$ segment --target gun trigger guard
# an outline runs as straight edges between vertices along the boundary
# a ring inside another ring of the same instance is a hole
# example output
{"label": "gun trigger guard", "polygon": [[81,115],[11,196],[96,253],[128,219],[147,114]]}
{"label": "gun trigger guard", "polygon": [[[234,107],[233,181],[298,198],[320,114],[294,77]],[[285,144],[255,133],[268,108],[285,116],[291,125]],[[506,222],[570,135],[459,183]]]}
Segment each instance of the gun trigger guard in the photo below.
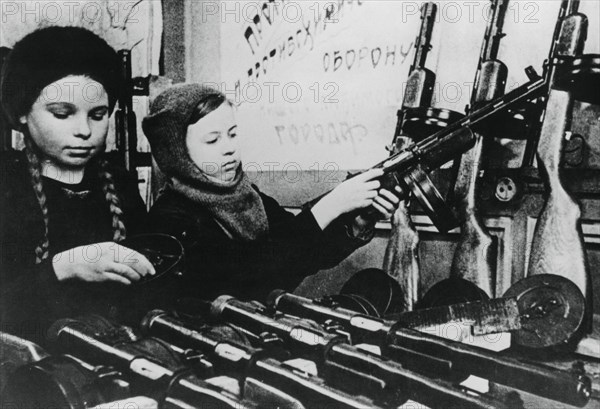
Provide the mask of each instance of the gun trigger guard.
{"label": "gun trigger guard", "polygon": [[322,324],[323,328],[327,331],[335,331],[342,330],[343,326],[338,322],[332,319],[328,319]]}
{"label": "gun trigger guard", "polygon": [[92,370],[97,377],[97,381],[103,380],[102,381],[114,379],[117,379],[124,376],[120,371],[110,366],[99,365],[101,366],[97,366]]}
{"label": "gun trigger guard", "polygon": [[125,378],[123,373],[112,367],[102,365],[98,367],[95,367],[93,371],[96,376],[92,381],[90,387],[93,389],[97,389],[109,394],[113,400],[128,398],[127,397],[131,396],[130,383]]}
{"label": "gun trigger guard", "polygon": [[214,376],[213,367],[206,355],[196,350],[190,349],[186,349],[183,354],[183,360],[186,366],[193,368],[195,373],[202,377],[209,377]]}
{"label": "gun trigger guard", "polygon": [[196,362],[202,360],[205,356],[204,354],[196,350],[190,349],[186,349],[183,353],[183,359],[187,362]]}
{"label": "gun trigger guard", "polygon": [[329,319],[323,323],[322,326],[324,330],[330,333],[334,333],[334,334],[343,336],[352,345],[354,344],[351,335],[350,331],[345,330],[344,326],[338,322],[332,319]]}

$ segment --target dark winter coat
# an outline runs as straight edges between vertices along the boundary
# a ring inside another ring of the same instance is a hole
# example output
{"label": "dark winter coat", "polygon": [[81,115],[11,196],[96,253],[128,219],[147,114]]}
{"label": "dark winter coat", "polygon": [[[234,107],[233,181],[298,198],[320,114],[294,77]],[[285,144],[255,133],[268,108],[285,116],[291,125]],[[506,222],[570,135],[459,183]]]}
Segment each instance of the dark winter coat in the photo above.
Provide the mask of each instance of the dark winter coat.
{"label": "dark winter coat", "polygon": [[167,189],[159,198],[150,211],[150,230],[174,235],[183,243],[186,251],[186,271],[177,296],[211,300],[220,295],[226,294],[245,299],[253,299],[263,302],[270,291],[277,288],[292,290],[307,276],[315,273],[321,269],[333,267],[359,247],[365,244],[365,240],[350,237],[347,226],[339,221],[333,223],[322,231],[309,209],[295,215],[287,211],[272,198],[259,192],[266,211],[269,225],[269,234],[265,238],[249,242],[231,239],[206,209],[175,191]]}
{"label": "dark winter coat", "polygon": [[[1,330],[35,340],[43,339],[47,326],[57,318],[77,316],[88,313],[116,316],[118,311],[117,295],[124,285],[88,283],[79,281],[59,282],[52,267],[52,257],[61,252],[79,246],[113,240],[112,219],[98,176],[87,170],[81,183],[74,185],[64,184],[52,179],[43,177],[44,192],[48,198],[50,257],[39,264],[35,264],[35,248],[43,237],[44,227],[42,214],[31,183],[25,155],[21,152],[10,151],[0,154],[0,300]],[[145,206],[140,196],[136,181],[129,178],[125,172],[110,168],[123,212],[123,220],[129,236],[143,228],[147,216]],[[93,263],[96,256],[94,246],[89,246],[88,256]]]}

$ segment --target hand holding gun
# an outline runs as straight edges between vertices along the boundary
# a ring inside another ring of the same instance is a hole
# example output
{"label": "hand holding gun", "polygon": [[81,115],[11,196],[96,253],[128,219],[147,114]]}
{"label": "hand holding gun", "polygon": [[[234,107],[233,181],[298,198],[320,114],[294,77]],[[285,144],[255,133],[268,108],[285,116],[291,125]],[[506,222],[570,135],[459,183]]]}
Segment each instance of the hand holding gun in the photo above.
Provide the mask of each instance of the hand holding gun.
{"label": "hand holding gun", "polygon": [[[413,63],[409,70],[409,75],[403,101],[402,107],[397,114],[397,122],[393,140],[389,149],[392,154],[402,150],[413,141],[411,135],[407,135],[404,129],[406,110],[412,108],[428,107],[431,105],[436,75],[425,67],[426,58],[431,46],[431,38],[438,6],[432,2],[422,4],[421,13],[421,27],[415,42],[415,54]],[[420,285],[420,278],[418,258],[418,248],[419,236],[411,221],[409,210],[410,201],[407,196],[393,215],[391,234],[387,245],[383,264],[384,270],[400,284],[404,290],[403,297],[404,308],[411,310],[419,297]]]}
{"label": "hand holding gun", "polygon": [[[476,139],[475,132],[485,132],[495,120],[505,120],[508,113],[517,111],[525,105],[534,100],[548,95],[551,83],[565,80],[563,67],[567,65],[579,68],[586,73],[588,61],[562,57],[556,53],[558,48],[554,45],[561,31],[557,29],[553,40],[549,59],[552,63],[546,65],[543,77],[531,75],[531,81],[502,96],[495,98],[470,112],[467,116],[450,124],[443,129],[407,147],[389,158],[384,160],[372,167],[382,169],[385,175],[381,178],[382,187],[392,191],[398,184],[406,192],[411,191],[441,233],[457,226],[445,216],[443,200],[429,179],[427,173],[454,159],[474,146]],[[559,27],[567,11],[569,0],[563,0],[558,21]]]}

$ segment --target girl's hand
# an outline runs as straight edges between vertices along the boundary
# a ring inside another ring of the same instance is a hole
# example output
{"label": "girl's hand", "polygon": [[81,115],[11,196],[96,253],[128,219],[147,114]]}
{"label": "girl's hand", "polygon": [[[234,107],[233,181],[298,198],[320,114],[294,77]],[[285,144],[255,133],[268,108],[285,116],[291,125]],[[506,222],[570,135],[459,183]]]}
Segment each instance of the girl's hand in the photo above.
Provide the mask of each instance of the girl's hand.
{"label": "girl's hand", "polygon": [[149,274],[154,275],[155,269],[145,256],[138,252],[113,242],[102,242],[73,248],[57,254],[53,258],[52,262],[55,273],[59,281],[74,279],[89,282],[103,282],[112,281],[128,285]]}
{"label": "girl's hand", "polygon": [[385,220],[391,218],[393,214],[398,207],[400,202],[399,195],[400,197],[403,193],[402,189],[398,186],[395,187],[395,192],[397,192],[398,196],[385,189],[380,189],[377,196],[373,201],[372,205],[378,212],[372,217],[364,217],[360,214],[353,220],[351,225],[350,225],[353,237],[361,238],[366,237],[371,237],[371,234],[377,220]]}
{"label": "girl's hand", "polygon": [[398,207],[400,202],[399,196],[403,196],[403,190],[399,186],[395,186],[395,194],[386,189],[381,189],[378,191],[378,195],[373,201],[372,206],[379,212],[377,219],[380,220],[386,220],[392,217],[395,211]]}
{"label": "girl's hand", "polygon": [[[380,182],[376,179],[380,177],[385,173],[380,169],[372,169],[366,172],[345,181],[339,185],[313,206],[312,212],[321,229],[325,229],[332,221],[341,215],[352,211],[368,207],[373,204],[378,195],[378,190],[380,187]],[[381,205],[378,200],[378,204]]]}

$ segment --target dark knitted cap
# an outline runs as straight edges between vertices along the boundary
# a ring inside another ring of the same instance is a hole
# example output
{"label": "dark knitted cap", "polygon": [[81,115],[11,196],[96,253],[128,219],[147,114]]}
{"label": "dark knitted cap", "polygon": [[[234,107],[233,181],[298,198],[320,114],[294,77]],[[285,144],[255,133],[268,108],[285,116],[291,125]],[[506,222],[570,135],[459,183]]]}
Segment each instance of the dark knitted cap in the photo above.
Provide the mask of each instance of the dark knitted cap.
{"label": "dark knitted cap", "polygon": [[204,116],[216,109],[226,100],[226,96],[214,89],[197,84],[178,84],[162,92],[151,104],[149,115],[143,120],[142,125],[144,132],[150,143],[153,155],[157,162],[162,172],[169,176],[174,176],[184,180],[196,177],[199,170],[190,158],[186,144],[187,129],[189,125],[195,123]]}
{"label": "dark knitted cap", "polygon": [[1,79],[1,100],[2,106],[12,126],[16,129],[20,127],[19,118],[27,114],[43,89],[51,83],[71,75],[85,75],[103,85],[109,97],[110,109],[113,110],[121,85],[120,68],[118,55],[104,40],[88,30],[77,27],[48,27],[34,31],[16,43],[4,64]]}

